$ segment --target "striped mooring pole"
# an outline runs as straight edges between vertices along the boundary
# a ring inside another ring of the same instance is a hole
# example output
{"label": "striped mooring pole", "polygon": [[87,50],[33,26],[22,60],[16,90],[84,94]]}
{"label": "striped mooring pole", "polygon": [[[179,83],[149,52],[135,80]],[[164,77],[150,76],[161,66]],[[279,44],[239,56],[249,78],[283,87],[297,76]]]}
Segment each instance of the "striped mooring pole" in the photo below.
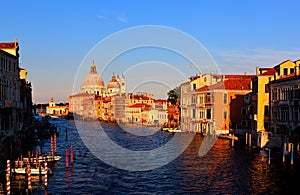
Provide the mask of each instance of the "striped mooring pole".
{"label": "striped mooring pole", "polygon": [[6,174],[6,185],[7,195],[11,194],[10,181],[10,175],[8,174]]}
{"label": "striped mooring pole", "polygon": [[71,144],[70,149],[70,161],[72,165],[73,163],[73,148]]}
{"label": "striped mooring pole", "polygon": [[48,168],[46,160],[44,165],[45,167],[45,173],[44,182],[46,188],[48,185]]}
{"label": "striped mooring pole", "polygon": [[7,160],[7,168],[6,172],[7,170],[6,179],[6,185],[7,195],[11,194],[11,190],[10,183],[11,185],[10,180],[10,173],[11,175],[10,166],[10,160]]}
{"label": "striped mooring pole", "polygon": [[31,184],[31,170],[29,164],[27,167],[28,183],[28,188],[30,191],[32,187]]}
{"label": "striped mooring pole", "polygon": [[54,133],[54,155],[56,152],[56,133]]}

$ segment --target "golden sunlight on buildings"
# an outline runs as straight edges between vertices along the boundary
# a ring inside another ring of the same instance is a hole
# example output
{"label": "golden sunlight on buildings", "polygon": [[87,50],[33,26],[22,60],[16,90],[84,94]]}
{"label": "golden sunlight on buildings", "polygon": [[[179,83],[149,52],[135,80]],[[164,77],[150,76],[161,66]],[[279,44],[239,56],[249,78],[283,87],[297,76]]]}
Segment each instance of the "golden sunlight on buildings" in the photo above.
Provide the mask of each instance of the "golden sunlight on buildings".
{"label": "golden sunlight on buildings", "polygon": [[46,108],[46,114],[52,117],[64,117],[68,115],[69,111],[69,106],[65,104],[63,105],[56,105],[56,103],[55,103],[53,98],[51,98],[49,104]]}
{"label": "golden sunlight on buildings", "polygon": [[105,121],[116,121],[119,123],[137,123],[137,124],[161,126],[168,121],[167,104],[167,100],[155,100],[153,95],[145,92],[137,93],[126,93],[125,86],[125,77],[123,74],[121,77],[112,73],[112,76],[106,87],[102,78],[97,74],[96,66],[93,62],[87,75],[84,79],[78,94],[71,95],[69,98],[69,108],[74,117],[81,119],[97,119]]}
{"label": "golden sunlight on buildings", "polygon": [[[218,133],[228,133],[230,129],[245,128],[250,128],[250,122],[247,117],[247,107],[246,103],[247,95],[251,90],[250,83],[254,75],[217,75],[210,74],[206,75],[201,75],[190,79],[190,81],[181,85],[181,100],[182,104],[181,119],[181,126],[182,130],[200,132],[205,134]],[[197,80],[201,79],[196,86],[194,81]],[[197,86],[201,86],[198,89]]]}

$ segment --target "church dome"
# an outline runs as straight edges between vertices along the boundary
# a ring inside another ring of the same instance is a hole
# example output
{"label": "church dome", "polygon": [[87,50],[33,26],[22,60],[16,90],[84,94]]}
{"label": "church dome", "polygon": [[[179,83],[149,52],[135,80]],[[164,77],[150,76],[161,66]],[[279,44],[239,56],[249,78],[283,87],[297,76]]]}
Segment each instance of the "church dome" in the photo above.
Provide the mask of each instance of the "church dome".
{"label": "church dome", "polygon": [[80,88],[80,93],[84,93],[100,95],[101,94],[105,91],[104,81],[103,80],[98,74],[96,68],[96,64],[95,66],[94,62],[93,62],[90,68],[90,72],[88,74],[84,79],[82,83],[81,90]]}
{"label": "church dome", "polygon": [[104,87],[104,82],[102,78],[97,74],[96,66],[93,62],[90,68],[90,72],[89,73],[84,79],[82,83],[82,86],[86,86],[90,85],[89,86],[93,85],[95,86]]}
{"label": "church dome", "polygon": [[120,87],[119,83],[116,81],[110,81],[108,84],[108,88],[107,86],[108,89],[112,88],[119,89]]}
{"label": "church dome", "polygon": [[108,84],[107,88],[110,89],[114,88],[115,89],[120,89],[120,85],[118,81],[116,79],[114,74],[113,72],[112,78]]}
{"label": "church dome", "polygon": [[97,74],[88,74],[84,79],[82,83],[82,86],[94,85],[97,86],[95,85],[102,87],[104,87],[104,82],[102,78]]}

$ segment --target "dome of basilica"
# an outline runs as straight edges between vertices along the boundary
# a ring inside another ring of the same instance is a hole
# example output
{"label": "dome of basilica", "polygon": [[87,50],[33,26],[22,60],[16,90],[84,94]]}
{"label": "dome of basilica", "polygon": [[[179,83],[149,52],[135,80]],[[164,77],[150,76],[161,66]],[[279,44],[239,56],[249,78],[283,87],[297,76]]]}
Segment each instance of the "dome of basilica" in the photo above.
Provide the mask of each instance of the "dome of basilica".
{"label": "dome of basilica", "polygon": [[120,89],[120,85],[118,81],[116,79],[114,74],[113,72],[112,78],[108,84],[107,88],[110,89],[114,88],[115,89]]}
{"label": "dome of basilica", "polygon": [[87,86],[96,86],[105,88],[104,87],[104,82],[102,78],[98,75],[96,69],[96,65],[93,63],[90,68],[90,72],[89,73],[84,79],[82,83],[82,87]]}
{"label": "dome of basilica", "polygon": [[85,93],[98,95],[102,94],[105,90],[104,82],[102,78],[98,75],[96,68],[96,66],[93,62],[90,68],[90,72],[88,74],[84,79],[81,86],[80,91],[80,93]]}
{"label": "dome of basilica", "polygon": [[102,87],[104,87],[104,82],[102,78],[97,74],[88,74],[84,79],[82,83],[82,86],[92,85],[96,85]]}

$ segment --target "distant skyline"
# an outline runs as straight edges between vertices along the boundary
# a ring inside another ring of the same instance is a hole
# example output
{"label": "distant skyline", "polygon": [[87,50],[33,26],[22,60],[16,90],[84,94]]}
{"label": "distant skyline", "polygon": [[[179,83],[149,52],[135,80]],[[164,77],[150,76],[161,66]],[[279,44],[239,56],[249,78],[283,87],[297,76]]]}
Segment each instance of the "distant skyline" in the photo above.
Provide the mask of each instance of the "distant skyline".
{"label": "distant skyline", "polygon": [[[156,0],[150,1],[55,1],[33,1],[27,2],[18,0],[13,2],[7,1],[1,2],[0,21],[1,25],[0,42],[12,42],[16,37],[20,47],[20,66],[28,70],[28,80],[32,82],[33,92],[33,103],[47,103],[52,96],[56,102],[68,102],[68,97],[72,93],[74,78],[79,67],[90,50],[100,41],[114,33],[125,29],[143,25],[160,25],[178,29],[190,35],[199,41],[210,53],[216,62],[221,73],[255,74],[255,66],[271,67],[288,59],[293,61],[300,58],[299,14],[298,10],[300,2],[296,1],[206,1],[160,1]],[[107,75],[103,75],[104,80],[107,85],[113,70],[117,74],[124,73],[122,68],[116,66],[115,68],[107,71]],[[86,63],[83,74],[87,74],[91,62]],[[157,76],[164,76],[166,72],[157,71]],[[99,60],[94,62],[97,66],[103,66]],[[127,89],[134,85],[134,81],[130,81]],[[174,80],[174,86],[181,84],[181,77],[176,84]],[[127,82],[132,73],[128,72]],[[136,63],[140,63],[140,61],[132,59]]]}

